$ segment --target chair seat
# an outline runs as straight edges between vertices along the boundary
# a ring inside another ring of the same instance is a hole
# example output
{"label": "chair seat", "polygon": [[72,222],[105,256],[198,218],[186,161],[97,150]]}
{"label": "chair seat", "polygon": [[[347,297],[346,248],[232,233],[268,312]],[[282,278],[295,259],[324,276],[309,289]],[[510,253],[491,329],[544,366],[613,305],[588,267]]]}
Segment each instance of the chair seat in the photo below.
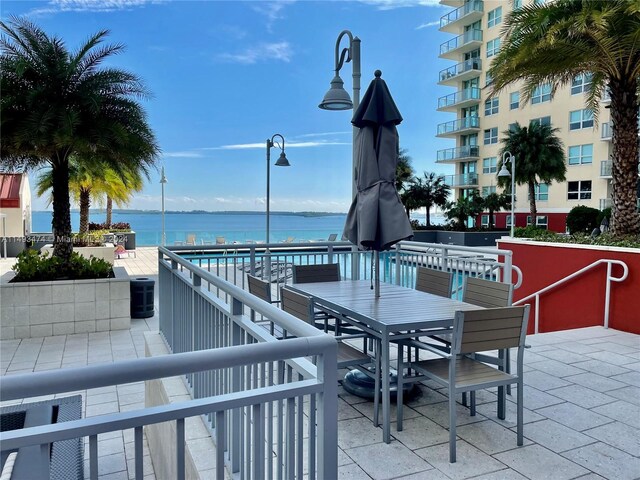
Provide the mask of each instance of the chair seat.
{"label": "chair seat", "polygon": [[340,368],[352,365],[361,365],[365,363],[373,361],[371,357],[365,353],[353,347],[342,342],[338,342],[338,367]]}
{"label": "chair seat", "polygon": [[[506,383],[515,382],[517,378],[476,360],[471,359],[467,357],[459,357],[456,361],[456,370],[455,389],[463,389],[471,385],[477,388],[479,384],[502,382]],[[449,372],[449,359],[444,358],[440,359],[425,360],[411,364],[417,371],[437,377],[444,384],[448,384]]]}

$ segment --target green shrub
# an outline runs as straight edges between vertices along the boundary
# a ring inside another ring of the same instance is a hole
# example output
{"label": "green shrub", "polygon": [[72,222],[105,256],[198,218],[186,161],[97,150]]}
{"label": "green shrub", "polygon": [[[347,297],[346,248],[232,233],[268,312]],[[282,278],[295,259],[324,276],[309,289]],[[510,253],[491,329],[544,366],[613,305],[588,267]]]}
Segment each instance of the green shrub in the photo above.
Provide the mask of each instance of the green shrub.
{"label": "green shrub", "polygon": [[17,262],[12,268],[16,274],[13,281],[18,282],[40,281],[89,279],[102,278],[108,278],[112,276],[112,265],[108,262],[102,259],[93,258],[87,259],[74,251],[68,264],[64,264],[60,258],[55,256],[49,256],[48,253],[41,254],[33,250],[25,250],[18,255]]}
{"label": "green shrub", "polygon": [[559,235],[552,231],[550,231],[544,228],[532,225],[530,225],[526,227],[516,227],[514,230],[514,236],[521,238],[531,238],[543,240],[548,241],[555,241],[554,239]]}
{"label": "green shrub", "polygon": [[594,208],[581,205],[575,206],[577,207],[572,208],[567,217],[566,223],[568,229],[571,234],[582,233],[590,233],[599,226],[598,218],[600,211]]}

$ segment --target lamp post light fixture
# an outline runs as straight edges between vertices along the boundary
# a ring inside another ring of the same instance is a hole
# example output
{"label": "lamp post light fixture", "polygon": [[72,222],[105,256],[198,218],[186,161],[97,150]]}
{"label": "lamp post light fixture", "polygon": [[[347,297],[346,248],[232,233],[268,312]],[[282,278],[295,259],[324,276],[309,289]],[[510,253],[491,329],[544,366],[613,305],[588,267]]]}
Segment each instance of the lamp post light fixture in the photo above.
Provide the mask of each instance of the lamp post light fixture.
{"label": "lamp post light fixture", "polygon": [[[513,239],[514,235],[515,217],[515,156],[510,153],[512,152],[506,151],[503,153],[502,164],[501,169],[498,174],[498,177],[511,177],[511,220],[510,235]],[[511,172],[505,167],[508,162],[511,167]]]}
{"label": "lamp post light fixture", "polygon": [[164,165],[161,169],[161,180],[160,178],[162,201],[161,205],[162,211],[161,209],[162,215],[162,246],[166,245],[165,217],[165,194],[164,192],[167,181],[165,174]]}
{"label": "lamp post light fixture", "polygon": [[[335,51],[335,75],[331,82],[331,86],[318,107],[325,110],[344,110],[353,109],[354,111],[358,108],[360,99],[360,82],[361,74],[360,39],[356,37],[348,30],[343,30],[339,35],[336,42]],[[350,97],[347,91],[343,87],[344,83],[339,74],[340,70],[344,64],[352,62],[353,101]],[[352,198],[354,198],[357,191],[355,181],[355,155],[353,150],[355,147],[355,137],[357,133],[357,127],[353,126],[352,162]],[[341,41],[344,36],[348,36],[349,42],[349,47],[340,51],[340,45]]]}
{"label": "lamp post light fixture", "polygon": [[[270,149],[275,146],[278,146],[281,150],[280,155],[274,166],[291,166],[285,155],[285,138],[280,134],[274,134],[271,138],[266,140],[267,177],[266,196],[266,235],[267,253],[269,252],[270,232]],[[281,145],[274,141],[276,137],[280,138],[282,143]]]}

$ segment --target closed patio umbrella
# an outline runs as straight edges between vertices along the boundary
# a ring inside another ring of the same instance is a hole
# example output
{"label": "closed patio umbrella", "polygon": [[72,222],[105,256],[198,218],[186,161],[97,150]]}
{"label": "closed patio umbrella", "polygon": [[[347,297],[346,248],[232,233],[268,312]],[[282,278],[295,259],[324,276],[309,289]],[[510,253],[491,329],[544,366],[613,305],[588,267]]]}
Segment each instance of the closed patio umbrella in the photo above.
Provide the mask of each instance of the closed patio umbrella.
{"label": "closed patio umbrella", "polygon": [[361,249],[374,251],[375,286],[375,296],[379,298],[379,252],[390,249],[395,243],[412,237],[412,229],[403,205],[395,187],[396,173],[399,149],[396,125],[402,122],[402,118],[381,75],[380,70],[375,70],[375,75],[353,117],[352,124],[360,129],[355,138],[356,176],[357,192],[347,216],[344,232],[346,238]]}

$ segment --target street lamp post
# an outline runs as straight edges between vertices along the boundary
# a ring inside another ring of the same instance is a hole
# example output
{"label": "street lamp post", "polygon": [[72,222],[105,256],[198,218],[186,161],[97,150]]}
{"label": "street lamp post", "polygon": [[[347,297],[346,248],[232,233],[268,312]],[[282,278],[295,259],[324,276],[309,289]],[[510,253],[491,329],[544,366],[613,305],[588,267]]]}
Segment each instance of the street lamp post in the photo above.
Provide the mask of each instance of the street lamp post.
{"label": "street lamp post", "polygon": [[[266,144],[267,175],[266,198],[266,234],[267,254],[269,253],[270,233],[270,149],[274,146],[278,146],[281,150],[280,156],[274,165],[279,166],[290,166],[285,154],[285,138],[280,134],[274,134],[271,139],[267,139]],[[282,146],[273,140],[277,137],[281,138]]]}
{"label": "street lamp post", "polygon": [[166,245],[165,217],[165,184],[167,183],[167,179],[165,175],[164,165],[161,170],[161,178],[159,183],[161,184],[161,193],[162,199],[161,203],[162,213],[162,246]]}
{"label": "street lamp post", "polygon": [[[510,235],[513,239],[514,235],[515,217],[515,156],[511,154],[512,153],[506,150],[503,154],[501,170],[498,174],[498,177],[511,177],[511,222]],[[511,167],[511,173],[506,167],[506,163],[509,163]]]}
{"label": "street lamp post", "polygon": [[[354,112],[358,108],[360,99],[360,80],[361,74],[360,39],[353,36],[349,30],[344,30],[339,35],[336,42],[335,51],[335,75],[331,82],[331,86],[318,107],[327,110],[343,110],[354,109]],[[353,71],[352,75],[353,91],[353,102],[343,87],[344,83],[339,74],[339,72],[345,62],[352,62]],[[355,139],[357,132],[357,127],[353,126],[352,158],[352,198],[355,198],[357,190],[355,180]],[[349,47],[343,49],[340,53],[340,44],[342,39],[345,35],[349,38]]]}

